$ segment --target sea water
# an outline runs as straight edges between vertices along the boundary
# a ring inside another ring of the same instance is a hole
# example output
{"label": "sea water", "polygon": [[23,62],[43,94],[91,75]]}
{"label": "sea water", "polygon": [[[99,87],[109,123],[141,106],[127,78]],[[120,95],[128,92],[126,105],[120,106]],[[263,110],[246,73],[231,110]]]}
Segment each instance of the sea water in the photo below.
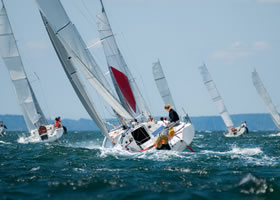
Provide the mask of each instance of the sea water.
{"label": "sea water", "polygon": [[252,132],[244,136],[236,138],[225,138],[222,132],[197,132],[191,147],[195,150],[194,154],[188,150],[184,152],[160,151],[153,151],[142,153],[133,153],[116,149],[102,149],[101,146],[103,138],[100,132],[75,132],[67,133],[60,141],[47,144],[29,144],[21,143],[19,138],[23,133],[15,132],[7,132],[6,136],[0,138],[0,199],[116,199],[254,199],[280,199],[280,135],[275,132]]}

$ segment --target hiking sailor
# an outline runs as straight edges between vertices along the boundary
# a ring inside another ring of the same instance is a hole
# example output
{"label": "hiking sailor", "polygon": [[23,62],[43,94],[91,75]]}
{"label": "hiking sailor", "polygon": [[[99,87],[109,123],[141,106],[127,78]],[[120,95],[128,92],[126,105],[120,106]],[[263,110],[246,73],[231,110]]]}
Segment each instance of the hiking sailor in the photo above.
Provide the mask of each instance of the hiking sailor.
{"label": "hiking sailor", "polygon": [[164,107],[165,110],[169,112],[169,117],[170,123],[179,121],[179,117],[176,111],[172,109],[172,107],[168,104],[167,103]]}
{"label": "hiking sailor", "polygon": [[61,122],[60,117],[57,117],[56,119],[55,117],[54,128],[61,128],[62,126]]}

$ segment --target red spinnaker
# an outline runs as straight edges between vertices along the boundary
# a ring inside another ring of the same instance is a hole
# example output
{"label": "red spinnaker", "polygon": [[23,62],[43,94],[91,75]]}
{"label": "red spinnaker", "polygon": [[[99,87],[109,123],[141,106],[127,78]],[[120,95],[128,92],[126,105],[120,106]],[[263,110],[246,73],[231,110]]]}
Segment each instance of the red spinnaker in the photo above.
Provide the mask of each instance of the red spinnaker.
{"label": "red spinnaker", "polygon": [[133,110],[135,113],[136,111],[136,102],[132,91],[130,86],[129,81],[126,75],[120,71],[116,69],[111,66],[110,68],[118,86],[120,88],[121,92],[124,97],[126,101]]}

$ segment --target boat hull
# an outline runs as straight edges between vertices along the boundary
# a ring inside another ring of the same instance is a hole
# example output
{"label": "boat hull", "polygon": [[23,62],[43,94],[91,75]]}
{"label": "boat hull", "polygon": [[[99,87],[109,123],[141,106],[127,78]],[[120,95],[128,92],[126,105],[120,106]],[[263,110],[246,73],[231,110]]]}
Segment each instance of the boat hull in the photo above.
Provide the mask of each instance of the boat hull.
{"label": "boat hull", "polygon": [[135,152],[143,152],[151,150],[156,149],[156,145],[155,144],[158,139],[163,136],[168,136],[168,145],[170,146],[170,150],[182,152],[191,144],[195,134],[194,126],[190,123],[179,122],[174,126],[170,127],[174,130],[173,136],[169,135],[170,128],[162,124],[155,122],[144,122],[146,123],[141,123],[136,126],[137,127],[125,129],[118,129],[110,132],[109,135],[112,137],[109,139],[105,137],[103,144],[103,148],[111,148],[116,147],[121,148],[128,151]]}
{"label": "boat hull", "polygon": [[242,128],[238,128],[237,127],[238,131],[234,133],[232,132],[230,132],[226,134],[223,135],[226,137],[238,137],[244,135],[246,133],[248,133],[248,131],[247,127],[240,127]]}
{"label": "boat hull", "polygon": [[24,142],[29,143],[44,143],[53,142],[61,138],[64,132],[63,127],[59,128],[54,128],[53,125],[46,125],[45,127],[47,128],[47,132],[43,134],[39,134],[39,133],[38,129],[36,129],[32,130],[30,136],[26,137],[23,138]]}
{"label": "boat hull", "polygon": [[0,136],[4,136],[5,134],[5,128],[4,127],[0,127]]}

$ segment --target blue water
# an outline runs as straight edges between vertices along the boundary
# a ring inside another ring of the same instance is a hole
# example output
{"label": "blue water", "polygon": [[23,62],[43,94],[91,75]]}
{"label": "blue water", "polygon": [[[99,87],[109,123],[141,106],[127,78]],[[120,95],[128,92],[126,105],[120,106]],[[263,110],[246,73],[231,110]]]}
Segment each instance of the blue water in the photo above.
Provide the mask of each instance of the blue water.
{"label": "blue water", "polygon": [[268,132],[253,132],[243,137],[235,138],[225,138],[221,132],[206,133],[198,132],[191,147],[197,152],[193,153],[188,151],[179,153],[168,151],[155,151],[143,153],[133,153],[117,150],[104,150],[100,147],[102,142],[102,135],[97,132],[69,132],[61,141],[49,144],[21,144],[17,142],[19,132],[8,132],[7,136],[0,138],[0,199],[103,199],[227,199],[280,199],[280,134]]}

